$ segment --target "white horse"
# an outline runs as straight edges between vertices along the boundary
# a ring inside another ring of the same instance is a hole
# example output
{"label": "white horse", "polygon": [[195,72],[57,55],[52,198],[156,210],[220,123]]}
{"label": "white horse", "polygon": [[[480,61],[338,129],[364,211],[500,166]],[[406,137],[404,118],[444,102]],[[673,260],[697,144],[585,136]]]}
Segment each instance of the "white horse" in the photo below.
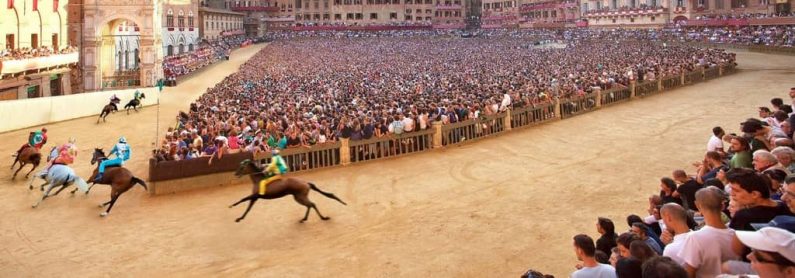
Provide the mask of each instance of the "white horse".
{"label": "white horse", "polygon": [[[73,169],[65,165],[57,164],[50,167],[49,172],[45,169],[33,177],[29,185],[29,189],[33,190],[33,180],[37,177],[45,179],[45,183],[41,185],[41,190],[44,191],[44,186],[48,185],[46,190],[41,199],[31,207],[36,208],[46,197],[54,196],[58,194],[69,186],[75,184],[80,191],[87,192],[88,186],[86,182],[75,173]],[[52,195],[49,194],[57,186],[62,187]]]}

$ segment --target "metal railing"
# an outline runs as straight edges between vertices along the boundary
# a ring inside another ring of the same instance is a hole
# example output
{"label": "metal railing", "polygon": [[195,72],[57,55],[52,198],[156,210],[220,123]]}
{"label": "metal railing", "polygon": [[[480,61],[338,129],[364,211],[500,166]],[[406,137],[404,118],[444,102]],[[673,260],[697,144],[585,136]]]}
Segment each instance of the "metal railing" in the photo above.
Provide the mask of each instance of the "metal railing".
{"label": "metal railing", "polygon": [[699,69],[694,70],[696,71],[685,73],[685,84],[692,84],[700,82],[704,80],[704,77],[701,70]]}
{"label": "metal railing", "polygon": [[432,149],[432,142],[435,131],[432,127],[421,131],[404,133],[399,135],[392,134],[382,137],[376,137],[364,140],[350,141],[349,145],[350,155],[350,162],[354,163],[384,158],[395,157],[418,152],[426,151]]}
{"label": "metal railing", "polygon": [[682,86],[681,77],[680,75],[674,75],[676,76],[672,76],[664,77],[661,82],[662,82],[662,89],[664,90],[668,90],[676,88]]}
{"label": "metal railing", "polygon": [[704,70],[704,80],[709,80],[714,79],[720,76],[719,69],[718,67],[711,67]]}

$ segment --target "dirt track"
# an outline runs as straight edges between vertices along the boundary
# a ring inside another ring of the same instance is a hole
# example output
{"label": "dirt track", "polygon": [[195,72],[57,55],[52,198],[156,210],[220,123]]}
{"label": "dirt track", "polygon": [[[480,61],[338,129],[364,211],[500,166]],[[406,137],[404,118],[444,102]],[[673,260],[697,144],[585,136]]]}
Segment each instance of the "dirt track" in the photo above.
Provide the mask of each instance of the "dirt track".
{"label": "dirt track", "polygon": [[[225,208],[249,192],[248,184],[151,198],[138,187],[121,197],[109,218],[101,219],[97,205],[109,199],[109,188],[99,186],[88,196],[70,197],[67,192],[48,200],[35,210],[29,207],[41,196],[39,191],[28,192],[26,181],[10,182],[9,157],[26,139],[27,130],[0,134],[0,201],[0,277],[192,276],[343,277],[516,277],[530,267],[562,277],[568,276],[576,262],[570,238],[579,232],[597,236],[594,225],[597,216],[612,217],[620,230],[626,229],[623,218],[630,213],[644,213],[645,197],[658,190],[659,178],[700,158],[714,124],[736,133],[742,119],[756,115],[756,106],[768,105],[771,97],[787,98],[788,87],[795,86],[795,57],[739,53],[742,72],[731,76],[533,128],[525,129],[475,143],[397,159],[299,175],[349,202],[347,208],[318,194],[310,195],[323,213],[334,218],[324,223],[313,214],[307,223],[297,224],[305,209],[289,198],[258,202],[245,221],[234,223],[245,207]],[[48,125],[51,144],[64,142],[70,135],[76,137],[82,150],[75,169],[84,177],[89,177],[89,149],[97,145],[107,149],[123,133],[133,145],[134,159],[128,166],[140,177],[146,177],[146,158],[154,137],[156,107],[134,115],[113,114],[106,124],[97,125],[92,117]],[[191,99],[235,69],[261,45],[234,52],[231,61],[219,64],[162,95],[161,131]]]}

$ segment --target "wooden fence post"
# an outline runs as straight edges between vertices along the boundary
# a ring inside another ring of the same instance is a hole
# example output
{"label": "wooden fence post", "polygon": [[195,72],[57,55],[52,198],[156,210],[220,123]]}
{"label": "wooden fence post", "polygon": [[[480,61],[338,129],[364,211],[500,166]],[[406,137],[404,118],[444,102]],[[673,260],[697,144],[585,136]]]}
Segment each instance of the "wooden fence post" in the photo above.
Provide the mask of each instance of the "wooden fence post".
{"label": "wooden fence post", "polygon": [[442,140],[442,122],[440,121],[434,121],[433,123],[432,121],[432,126],[435,132],[434,133],[432,139],[432,146],[434,149],[443,147]]}
{"label": "wooden fence post", "polygon": [[555,118],[560,119],[562,119],[561,114],[561,109],[559,96],[558,98],[556,95],[555,99],[555,103],[554,110]]}
{"label": "wooden fence post", "polygon": [[506,111],[506,115],[503,119],[503,124],[505,132],[506,131],[510,131],[512,128],[511,124],[512,120],[512,109],[510,108],[509,107]]}
{"label": "wooden fence post", "polygon": [[601,108],[602,91],[600,86],[600,88],[596,90],[596,106],[597,108]]}
{"label": "wooden fence post", "polygon": [[349,142],[349,138],[341,138],[340,141],[341,145],[340,146],[340,164],[344,166],[345,165],[349,165],[351,160]]}
{"label": "wooden fence post", "polygon": [[632,99],[636,98],[636,80],[631,80],[630,83],[630,88],[631,94],[630,98]]}

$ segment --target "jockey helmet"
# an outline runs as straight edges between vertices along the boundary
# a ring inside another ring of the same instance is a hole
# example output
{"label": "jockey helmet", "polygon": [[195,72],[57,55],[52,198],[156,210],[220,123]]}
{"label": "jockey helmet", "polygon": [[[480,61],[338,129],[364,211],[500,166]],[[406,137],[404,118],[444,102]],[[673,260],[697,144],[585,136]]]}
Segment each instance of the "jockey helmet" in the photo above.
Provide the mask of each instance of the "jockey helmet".
{"label": "jockey helmet", "polygon": [[119,138],[119,143],[122,143],[126,144],[127,142],[126,138],[123,136]]}
{"label": "jockey helmet", "polygon": [[45,132],[46,134],[47,130],[46,128],[42,128],[41,130],[44,134]]}

